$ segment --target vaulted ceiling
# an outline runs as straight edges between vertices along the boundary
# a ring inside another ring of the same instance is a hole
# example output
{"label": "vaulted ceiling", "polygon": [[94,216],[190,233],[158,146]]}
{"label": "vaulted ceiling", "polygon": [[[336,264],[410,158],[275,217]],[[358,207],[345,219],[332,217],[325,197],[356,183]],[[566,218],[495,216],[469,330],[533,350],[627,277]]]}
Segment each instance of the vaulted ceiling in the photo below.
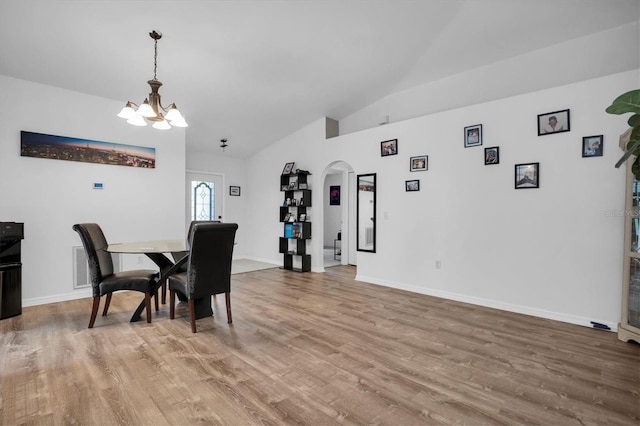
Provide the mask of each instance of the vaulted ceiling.
{"label": "vaulted ceiling", "polygon": [[150,90],[146,82],[153,77],[153,41],[147,34],[154,29],[164,34],[158,45],[158,79],[165,84],[160,90],[164,105],[175,101],[191,126],[186,129],[187,149],[217,152],[220,138],[230,140],[225,155],[244,158],[324,115],[339,120],[388,95],[555,44],[638,21],[639,0],[365,0],[125,1],[0,0],[0,74],[121,101],[141,102]]}

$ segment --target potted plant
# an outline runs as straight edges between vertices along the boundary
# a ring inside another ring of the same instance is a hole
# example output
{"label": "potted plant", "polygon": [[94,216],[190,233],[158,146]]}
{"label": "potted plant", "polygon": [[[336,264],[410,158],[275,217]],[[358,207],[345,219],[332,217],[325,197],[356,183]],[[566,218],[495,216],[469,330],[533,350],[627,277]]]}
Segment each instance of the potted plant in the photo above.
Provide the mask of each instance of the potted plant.
{"label": "potted plant", "polygon": [[636,179],[640,181],[640,89],[636,89],[625,93],[616,98],[610,106],[605,109],[607,113],[618,115],[628,113],[634,114],[629,118],[627,122],[630,128],[620,136],[621,146],[625,152],[615,165],[616,168],[620,167],[626,160],[633,155],[635,157],[632,166],[632,172]]}

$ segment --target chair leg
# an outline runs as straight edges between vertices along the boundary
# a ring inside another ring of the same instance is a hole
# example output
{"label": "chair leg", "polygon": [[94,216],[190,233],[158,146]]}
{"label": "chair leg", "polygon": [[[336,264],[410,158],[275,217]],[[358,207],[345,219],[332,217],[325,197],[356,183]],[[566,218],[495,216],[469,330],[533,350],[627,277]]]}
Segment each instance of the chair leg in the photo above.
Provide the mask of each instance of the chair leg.
{"label": "chair leg", "polygon": [[89,324],[88,328],[93,328],[97,314],[99,306],[100,300],[100,296],[94,296],[93,299],[92,310]]}
{"label": "chair leg", "polygon": [[112,294],[113,293],[108,293],[106,296],[104,309],[103,310],[102,316],[107,316],[108,308],[109,310]]}
{"label": "chair leg", "polygon": [[158,312],[159,310],[159,298],[158,300],[159,294],[159,289],[156,289],[155,293],[154,291],[154,297],[155,311]]}
{"label": "chair leg", "polygon": [[161,287],[162,297],[162,304],[166,304],[167,285],[167,281],[163,282],[163,283]]}
{"label": "chair leg", "polygon": [[190,320],[191,325],[192,333],[196,333],[196,325],[195,312],[194,299],[190,298],[188,300],[188,304]]}
{"label": "chair leg", "polygon": [[226,292],[225,294],[226,306],[227,314],[228,324],[231,324],[232,322],[231,305],[230,296],[230,292]]}
{"label": "chair leg", "polygon": [[150,298],[151,298],[150,292],[145,292],[145,306],[147,323],[151,323],[151,302]]}
{"label": "chair leg", "polygon": [[175,291],[171,290],[169,290],[169,294],[170,314],[170,319],[174,319],[175,317]]}

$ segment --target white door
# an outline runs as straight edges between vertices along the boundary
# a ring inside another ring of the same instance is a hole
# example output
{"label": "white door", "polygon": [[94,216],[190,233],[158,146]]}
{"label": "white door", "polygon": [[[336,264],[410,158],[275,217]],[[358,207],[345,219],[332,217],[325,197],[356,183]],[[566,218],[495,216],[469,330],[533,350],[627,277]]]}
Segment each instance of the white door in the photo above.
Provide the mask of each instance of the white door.
{"label": "white door", "polygon": [[186,176],[186,215],[185,234],[188,229],[189,225],[192,220],[218,220],[223,221],[224,180],[224,176],[221,174],[201,172],[187,171]]}

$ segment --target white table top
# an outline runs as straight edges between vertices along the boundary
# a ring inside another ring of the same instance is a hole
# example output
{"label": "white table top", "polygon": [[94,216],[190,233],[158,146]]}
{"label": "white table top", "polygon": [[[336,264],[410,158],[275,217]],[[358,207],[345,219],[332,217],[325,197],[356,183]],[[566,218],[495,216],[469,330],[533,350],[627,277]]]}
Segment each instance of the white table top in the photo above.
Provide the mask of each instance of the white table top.
{"label": "white table top", "polygon": [[165,253],[187,251],[187,244],[185,240],[157,240],[153,241],[145,241],[109,244],[107,250],[108,252],[119,253]]}

